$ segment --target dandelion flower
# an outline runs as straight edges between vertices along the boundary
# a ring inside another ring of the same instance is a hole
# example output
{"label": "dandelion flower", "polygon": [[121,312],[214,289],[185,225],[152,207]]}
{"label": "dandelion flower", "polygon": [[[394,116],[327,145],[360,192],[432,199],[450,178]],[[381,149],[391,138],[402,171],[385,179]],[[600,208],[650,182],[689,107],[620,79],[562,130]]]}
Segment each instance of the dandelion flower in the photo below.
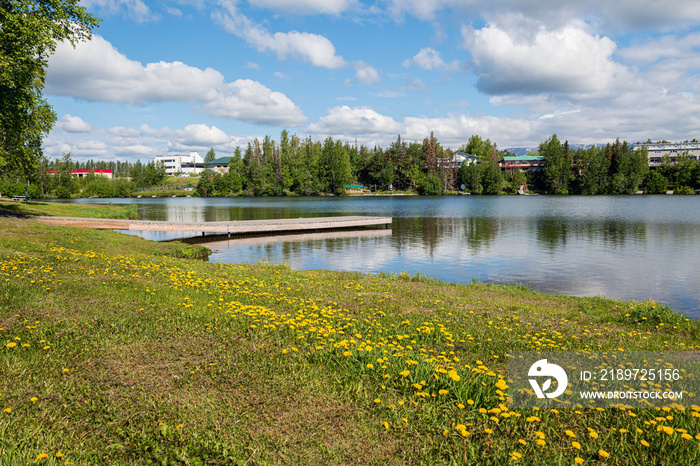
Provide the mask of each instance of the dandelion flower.
{"label": "dandelion flower", "polygon": [[17,344],[15,342],[11,342],[6,345],[7,348],[12,348],[16,346]]}
{"label": "dandelion flower", "polygon": [[577,436],[573,433],[574,432],[570,430],[566,430],[565,433],[568,436],[572,438],[574,438]]}
{"label": "dandelion flower", "polygon": [[575,463],[579,464],[583,464],[584,462],[583,458],[577,457],[574,459]]}
{"label": "dandelion flower", "polygon": [[400,372],[400,375],[403,377],[407,377],[410,373],[411,372],[407,370],[403,370],[405,371]]}
{"label": "dandelion flower", "polygon": [[574,441],[573,443],[572,441],[572,446],[575,448],[580,450],[581,448],[581,444],[578,442]]}
{"label": "dandelion flower", "polygon": [[9,413],[8,414],[12,412],[11,408],[5,408],[4,411],[5,413]]}
{"label": "dandelion flower", "polygon": [[607,458],[611,455],[609,453],[604,450],[600,449],[598,453],[601,457],[606,458]]}
{"label": "dandelion flower", "polygon": [[48,454],[44,453],[42,453],[38,455],[36,459],[39,460],[46,459],[48,458]]}

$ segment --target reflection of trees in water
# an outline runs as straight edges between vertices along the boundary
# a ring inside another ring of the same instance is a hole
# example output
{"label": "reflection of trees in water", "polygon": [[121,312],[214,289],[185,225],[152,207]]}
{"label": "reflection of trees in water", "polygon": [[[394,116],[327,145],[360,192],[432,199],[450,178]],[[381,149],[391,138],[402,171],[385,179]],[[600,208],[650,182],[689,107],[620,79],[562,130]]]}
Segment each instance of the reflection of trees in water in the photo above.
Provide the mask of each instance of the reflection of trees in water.
{"label": "reflection of trees in water", "polygon": [[415,218],[395,218],[393,226],[394,232],[393,244],[396,250],[400,251],[407,247],[412,246],[426,250],[429,256],[433,257],[438,246],[443,242],[450,244],[454,242],[456,238],[464,242],[465,247],[469,248],[472,252],[490,248],[501,228],[499,219],[484,217],[452,218],[431,217]]}
{"label": "reflection of trees in water", "polygon": [[550,251],[553,252],[565,245],[572,240],[579,242],[583,241],[592,244],[602,244],[614,249],[625,246],[630,241],[646,242],[646,237],[648,225],[644,222],[628,222],[616,220],[570,220],[564,221],[556,217],[545,217],[535,220],[535,238]]}

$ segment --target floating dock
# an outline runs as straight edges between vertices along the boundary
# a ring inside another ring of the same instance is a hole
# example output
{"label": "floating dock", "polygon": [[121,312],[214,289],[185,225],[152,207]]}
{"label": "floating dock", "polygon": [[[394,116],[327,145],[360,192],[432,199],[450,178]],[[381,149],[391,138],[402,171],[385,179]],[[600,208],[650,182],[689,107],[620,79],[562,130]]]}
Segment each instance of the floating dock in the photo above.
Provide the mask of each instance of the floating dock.
{"label": "floating dock", "polygon": [[256,220],[201,222],[180,222],[89,218],[40,216],[35,218],[40,222],[54,225],[86,227],[100,229],[143,231],[188,232],[199,233],[203,236],[208,233],[213,234],[236,236],[250,234],[279,234],[363,228],[377,226],[390,226],[392,222],[392,217],[346,216]]}

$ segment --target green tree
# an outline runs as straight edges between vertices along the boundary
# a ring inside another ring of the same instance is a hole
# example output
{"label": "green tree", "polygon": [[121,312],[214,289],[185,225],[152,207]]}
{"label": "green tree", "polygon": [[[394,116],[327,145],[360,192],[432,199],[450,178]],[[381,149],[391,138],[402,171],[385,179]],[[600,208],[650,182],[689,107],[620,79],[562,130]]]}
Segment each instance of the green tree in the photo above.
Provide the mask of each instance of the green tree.
{"label": "green tree", "polygon": [[568,142],[564,147],[560,142],[555,133],[551,138],[539,146],[539,154],[544,157],[544,173],[545,185],[548,192],[552,194],[567,194],[568,192],[571,163],[568,147]]}
{"label": "green tree", "polygon": [[78,6],[78,0],[0,0],[0,168],[29,175],[35,171],[38,159],[42,155],[41,145],[42,139],[52,128],[56,120],[56,114],[42,96],[49,56],[54,52],[58,42],[68,40],[75,46],[78,42],[91,39],[91,29],[98,26],[98,20],[86,12],[85,8]]}
{"label": "green tree", "polygon": [[206,154],[204,158],[204,161],[205,163],[213,161],[216,159],[216,155],[214,150],[215,149],[211,148],[210,149]]}

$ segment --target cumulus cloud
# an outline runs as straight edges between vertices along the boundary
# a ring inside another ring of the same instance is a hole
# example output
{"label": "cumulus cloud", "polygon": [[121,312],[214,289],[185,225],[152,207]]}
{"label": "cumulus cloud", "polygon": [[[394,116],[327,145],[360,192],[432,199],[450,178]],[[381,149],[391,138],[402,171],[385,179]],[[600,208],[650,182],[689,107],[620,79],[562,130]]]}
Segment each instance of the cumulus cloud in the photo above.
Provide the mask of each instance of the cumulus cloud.
{"label": "cumulus cloud", "polygon": [[243,147],[256,136],[249,135],[243,136],[232,135],[217,127],[196,123],[177,129],[165,127],[153,128],[144,123],[137,128],[118,127],[102,128],[93,125],[90,133],[69,132],[63,127],[57,124],[44,141],[43,147],[46,157],[57,158],[68,152],[77,160],[113,160],[118,159],[123,160],[150,159],[156,155],[186,153],[193,151],[204,153],[212,147],[219,153],[232,153],[238,145]]}
{"label": "cumulus cloud", "polygon": [[237,7],[232,0],[220,0],[218,4],[222,7],[213,14],[214,19],[220,23],[227,31],[243,39],[249,44],[261,51],[275,51],[280,59],[289,56],[299,57],[315,66],[336,69],[346,65],[345,60],[340,56],[336,55],[335,47],[330,40],[323,36],[311,33],[294,31],[285,33],[279,32],[273,34],[238,11]]}
{"label": "cumulus cloud", "polygon": [[404,67],[408,67],[412,65],[415,65],[425,70],[456,70],[459,68],[459,64],[457,60],[447,64],[441,57],[440,53],[432,48],[427,47],[422,49],[411,59],[406,60],[402,63]]}
{"label": "cumulus cloud", "polygon": [[67,42],[60,42],[55,53],[49,60],[46,85],[46,90],[48,94],[69,96],[89,100],[130,103],[159,102],[166,101],[191,102],[212,100],[217,95],[217,89],[223,85],[223,75],[217,71],[210,68],[203,70],[178,62],[167,62],[149,63],[145,66],[138,62],[127,58],[102,37],[95,35],[90,42],[79,43],[75,49]]}
{"label": "cumulus cloud", "polygon": [[256,81],[240,79],[229,84],[219,94],[216,99],[204,105],[204,110],[209,114],[216,117],[232,118],[262,124],[297,127],[307,121],[300,108],[296,105],[283,93],[273,91]]}
{"label": "cumulus cloud", "polygon": [[354,63],[354,67],[356,71],[355,75],[358,81],[363,84],[370,85],[381,80],[377,71],[374,67],[362,61],[358,61]]}
{"label": "cumulus cloud", "polygon": [[71,114],[66,114],[56,123],[56,127],[70,133],[83,133],[90,132],[92,129],[91,125],[82,120],[80,117],[69,115]]}
{"label": "cumulus cloud", "polygon": [[591,35],[572,24],[556,31],[540,30],[531,41],[516,41],[508,32],[491,23],[482,29],[473,31],[473,37],[469,38],[473,70],[479,75],[478,88],[488,94],[533,93],[545,92],[564,93],[583,98],[602,95],[612,90],[616,82],[632,77],[627,68],[611,60],[617,46],[610,38]]}
{"label": "cumulus cloud", "polygon": [[611,29],[621,27],[639,30],[647,28],[675,28],[696,25],[700,18],[700,3],[687,0],[620,0],[616,1],[602,0],[542,0],[535,2],[524,2],[520,0],[440,0],[427,1],[420,0],[390,0],[388,8],[393,18],[402,18],[405,14],[426,21],[433,21],[438,12],[449,9],[464,13],[477,11],[490,21],[499,20],[503,14],[518,14],[533,20],[549,29],[555,29],[562,23],[566,24],[572,20],[583,18],[587,21],[601,23]]}
{"label": "cumulus cloud", "polygon": [[338,15],[346,11],[355,5],[357,1],[351,0],[249,0],[248,2],[251,6],[276,10],[284,11],[296,14],[327,14]]}
{"label": "cumulus cloud", "polygon": [[210,68],[203,70],[178,62],[161,62],[144,64],[128,59],[103,38],[95,36],[92,41],[79,44],[75,49],[67,43],[61,43],[49,62],[46,86],[47,93],[95,101],[141,104],[148,102],[168,102],[203,103],[203,110],[214,117],[231,118],[259,124],[272,124],[295,127],[307,121],[302,112],[286,95],[272,90],[256,81],[240,80],[226,84],[222,74]]}
{"label": "cumulus cloud", "polygon": [[326,116],[321,117],[317,123],[309,125],[308,129],[311,133],[326,134],[338,134],[348,136],[367,135],[394,134],[400,130],[400,125],[392,118],[378,113],[373,109],[366,107],[351,107],[343,105],[337,107],[331,108]]}

